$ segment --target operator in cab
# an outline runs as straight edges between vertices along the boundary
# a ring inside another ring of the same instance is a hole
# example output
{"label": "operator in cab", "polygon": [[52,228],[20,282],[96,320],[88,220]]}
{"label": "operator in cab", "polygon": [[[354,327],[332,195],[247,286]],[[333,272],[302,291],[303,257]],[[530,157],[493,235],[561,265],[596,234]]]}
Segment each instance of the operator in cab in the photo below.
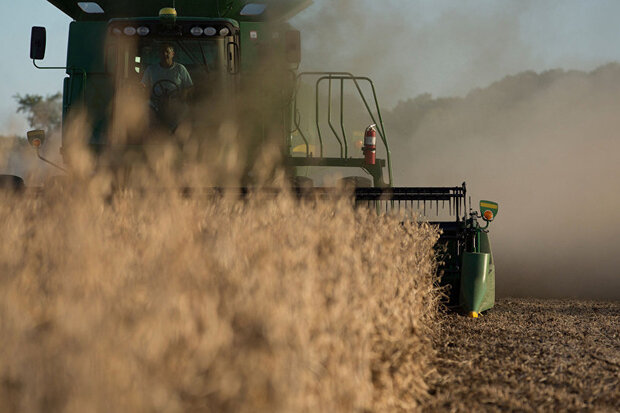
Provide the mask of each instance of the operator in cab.
{"label": "operator in cab", "polygon": [[141,83],[150,93],[149,105],[153,112],[157,120],[165,125],[172,131],[174,131],[187,109],[187,99],[193,87],[193,82],[189,73],[185,66],[174,61],[175,54],[175,50],[172,44],[166,43],[161,46],[160,51],[160,61],[156,64],[149,65],[144,73]]}

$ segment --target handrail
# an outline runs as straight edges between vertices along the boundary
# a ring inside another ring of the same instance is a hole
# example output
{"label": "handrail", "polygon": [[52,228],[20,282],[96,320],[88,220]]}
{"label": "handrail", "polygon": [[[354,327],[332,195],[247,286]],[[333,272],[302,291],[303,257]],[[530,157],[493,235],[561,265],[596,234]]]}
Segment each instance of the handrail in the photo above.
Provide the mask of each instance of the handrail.
{"label": "handrail", "polygon": [[[357,88],[361,98],[374,124],[380,126],[379,134],[389,153],[389,148],[385,134],[382,118],[380,116],[380,111],[376,94],[372,80],[366,77],[355,77],[352,79],[356,84]],[[379,122],[376,120],[361,88],[357,82],[357,80],[363,80],[367,81],[371,85],[373,92],[373,97],[375,98],[376,106],[379,116]],[[317,80],[317,84],[325,80],[332,78],[331,76],[323,76]],[[332,77],[335,79],[339,79],[343,81],[349,79],[346,77]]]}
{"label": "handrail", "polygon": [[320,150],[320,157],[323,157],[323,142],[319,121],[320,104],[319,97],[319,87],[318,82],[315,86],[316,90],[315,105],[316,105],[315,110],[315,119],[317,130],[319,142]]}
{"label": "handrail", "polygon": [[332,104],[332,80],[330,77],[329,81],[328,104],[328,124],[331,130],[334,135],[340,146],[340,156],[343,157],[344,153],[344,148],[342,142],[335,129],[332,123],[332,112],[331,108]]}
{"label": "handrail", "polygon": [[[309,142],[302,130],[300,123],[301,115],[297,108],[297,96],[300,85],[299,79],[300,78],[296,77],[296,84],[293,97],[293,122],[296,129],[291,132],[298,131],[305,144],[306,148],[306,157],[310,157],[309,146]],[[292,138],[291,141],[292,144]]]}
{"label": "handrail", "polygon": [[[364,105],[368,113],[374,124],[378,125],[378,132],[382,142],[386,149],[389,179],[390,185],[393,185],[393,177],[391,163],[391,152],[386,136],[385,129],[374,82],[369,77],[364,77],[356,76],[348,72],[303,72],[297,75],[297,85],[295,90],[293,112],[294,110],[294,120],[295,126],[306,144],[306,155],[310,157],[308,141],[302,130],[301,130],[297,99],[302,77],[307,76],[320,76],[315,85],[315,98],[316,102],[315,111],[315,120],[320,148],[320,156],[323,157],[323,136],[321,132],[319,113],[320,115],[319,92],[320,83],[325,80],[329,80],[330,84],[328,112],[329,116],[328,123],[340,144],[340,140],[331,122],[331,84],[332,80],[341,80],[341,111],[340,115],[341,119],[341,129],[343,130],[344,148],[344,157],[348,157],[348,146],[344,129],[344,93],[344,80],[352,80]],[[365,81],[370,85],[377,115],[376,118],[360,85],[359,81]],[[341,158],[343,148],[341,143]]]}
{"label": "handrail", "polygon": [[345,149],[345,155],[344,153],[345,158],[348,157],[348,146],[346,133],[344,125],[344,79],[341,79],[340,102],[340,121],[343,138]]}

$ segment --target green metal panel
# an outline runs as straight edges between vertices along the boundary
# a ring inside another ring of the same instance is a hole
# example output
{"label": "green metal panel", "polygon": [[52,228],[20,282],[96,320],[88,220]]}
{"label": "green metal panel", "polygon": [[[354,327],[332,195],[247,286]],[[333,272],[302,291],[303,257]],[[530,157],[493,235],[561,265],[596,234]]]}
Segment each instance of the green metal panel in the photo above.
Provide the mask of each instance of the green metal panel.
{"label": "green metal panel", "polygon": [[[262,43],[265,36],[265,24],[250,22],[240,22],[240,35],[241,65],[241,70],[245,72],[255,67],[259,57],[259,45]],[[251,33],[256,32],[257,39],[251,38]]]}
{"label": "green metal panel", "polygon": [[[74,109],[78,107],[87,113],[93,128],[89,137],[89,143],[102,143],[104,138],[114,86],[110,76],[106,73],[104,48],[107,31],[107,22],[86,22],[82,21],[70,23],[67,57],[67,73],[70,77],[65,80],[63,96],[64,110],[65,117]],[[65,136],[63,133],[63,146]]]}
{"label": "green metal panel", "polygon": [[490,254],[484,253],[476,253],[466,252],[463,254],[460,293],[460,305],[463,311],[480,313],[489,287],[487,277],[489,273]]}
{"label": "green metal panel", "polygon": [[262,69],[267,69],[271,71],[276,63],[273,59],[276,55],[280,60],[278,67],[296,70],[297,65],[289,63],[284,61],[286,54],[285,40],[287,31],[292,30],[292,26],[284,22],[273,23],[257,22],[244,22],[239,22],[240,32],[240,43],[242,71],[246,72],[255,70],[261,68],[260,62],[265,52],[269,53],[270,57],[267,65],[262,65]]}
{"label": "green metal panel", "polygon": [[[63,101],[64,106],[63,111],[63,119],[66,120],[69,115],[76,110],[83,111],[87,114],[92,130],[84,137],[92,144],[101,144],[105,143],[105,134],[107,130],[114,91],[114,82],[110,75],[102,74],[89,74],[83,84],[80,73],[77,73],[72,76],[65,79]],[[63,132],[63,143],[64,145],[66,136]],[[63,125],[68,123],[63,121]]]}
{"label": "green metal panel", "polygon": [[489,255],[488,272],[486,278],[486,284],[485,293],[480,307],[480,311],[484,311],[493,307],[495,302],[495,268],[489,235],[488,232],[481,232],[479,240],[480,244],[480,251]]}
{"label": "green metal panel", "polygon": [[465,252],[462,259],[462,267],[460,285],[460,305],[463,311],[480,313],[493,307],[495,302],[495,267],[489,237],[487,232],[480,231],[479,236],[479,253]]}
{"label": "green metal panel", "polygon": [[386,161],[383,159],[377,159],[375,166],[366,164],[364,158],[342,158],[320,157],[287,157],[285,161],[287,165],[297,167],[309,167],[313,166],[320,167],[330,167],[353,168],[363,169],[369,173],[373,178],[373,185],[376,187],[386,187],[387,185],[384,180],[383,173],[383,169],[386,165]]}
{"label": "green metal panel", "polygon": [[[177,12],[179,17],[227,17],[242,21],[261,21],[279,19],[287,19],[291,17],[312,4],[312,0],[195,0],[174,0]],[[150,17],[157,16],[161,8],[173,6],[173,0],[136,0],[131,1],[119,0],[93,0],[103,9],[105,13],[85,13],[78,5],[77,0],[47,0],[76,21],[106,21],[113,18],[126,17]],[[243,7],[249,3],[266,4],[265,13],[258,16],[244,16],[240,14]]]}
{"label": "green metal panel", "polygon": [[[107,30],[107,22],[72,22],[70,24],[67,57],[67,67],[84,70],[88,73],[101,73],[105,72],[104,52],[103,53]],[[72,70],[68,70],[69,75]]]}

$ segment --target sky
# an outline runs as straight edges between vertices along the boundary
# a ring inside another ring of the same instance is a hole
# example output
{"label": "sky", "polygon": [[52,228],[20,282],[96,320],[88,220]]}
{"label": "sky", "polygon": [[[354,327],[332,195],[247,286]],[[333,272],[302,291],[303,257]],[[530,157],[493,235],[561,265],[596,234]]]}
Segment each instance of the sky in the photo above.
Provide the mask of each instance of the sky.
{"label": "sky", "polygon": [[[348,70],[375,78],[382,102],[389,108],[402,100],[427,92],[437,96],[463,95],[473,88],[485,86],[507,75],[526,70],[542,71],[554,68],[590,70],[606,62],[619,60],[620,50],[620,2],[613,0],[467,0],[316,0],[314,4],[294,19],[293,23],[302,29],[305,69]],[[64,65],[69,18],[44,0],[10,1],[8,8],[10,15],[0,27],[0,34],[5,43],[4,60],[0,68],[0,134],[22,134],[26,126],[23,116],[16,115],[13,96],[18,93],[52,94],[61,90],[63,72],[59,70],[36,70],[28,58],[30,29],[34,25],[46,26],[48,32],[47,51],[43,64],[51,66]]]}

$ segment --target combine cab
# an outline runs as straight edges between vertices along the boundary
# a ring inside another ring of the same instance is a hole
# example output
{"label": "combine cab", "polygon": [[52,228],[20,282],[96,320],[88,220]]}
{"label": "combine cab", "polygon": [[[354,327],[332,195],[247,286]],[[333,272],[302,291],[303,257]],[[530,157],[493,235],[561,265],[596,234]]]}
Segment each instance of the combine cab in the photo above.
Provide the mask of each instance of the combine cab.
{"label": "combine cab", "polygon": [[[247,169],[242,181],[247,187],[252,185],[251,166],[266,144],[277,147],[293,188],[300,196],[327,197],[342,193],[342,186],[349,187],[357,207],[369,207],[380,213],[401,213],[410,219],[425,219],[438,226],[442,233],[437,249],[442,261],[440,282],[449,287],[449,303],[473,317],[494,306],[495,269],[487,229],[497,213],[497,204],[482,200],[480,212],[467,212],[465,184],[453,187],[394,187],[391,154],[375,88],[371,79],[347,73],[297,72],[301,58],[300,33],[286,21],[310,4],[311,0],[265,0],[256,3],[246,0],[192,0],[133,2],[106,0],[84,2],[48,0],[74,20],[70,26],[67,62],[61,69],[66,71],[63,90],[63,124],[66,129],[73,113],[87,113],[92,126],[79,143],[102,156],[119,155],[158,143],[152,130],[165,131],[157,136],[175,136],[180,125],[190,125],[197,151],[214,146],[205,130],[215,130],[225,122],[237,119],[239,132],[248,148]],[[133,136],[119,133],[118,122],[127,109],[119,107],[119,95],[137,96],[141,93],[146,97],[135,105],[147,108],[156,125]],[[166,79],[147,83],[156,67],[166,67],[165,54],[173,52],[174,62],[183,65],[190,80]],[[31,57],[35,64],[45,56],[45,28],[35,27],[32,32]],[[64,171],[72,169],[71,146],[75,144],[64,129],[61,149],[63,164],[59,165],[40,155],[41,159]],[[30,131],[27,138],[38,153],[45,140],[44,131]],[[24,185],[18,178],[2,178],[5,186]]]}

